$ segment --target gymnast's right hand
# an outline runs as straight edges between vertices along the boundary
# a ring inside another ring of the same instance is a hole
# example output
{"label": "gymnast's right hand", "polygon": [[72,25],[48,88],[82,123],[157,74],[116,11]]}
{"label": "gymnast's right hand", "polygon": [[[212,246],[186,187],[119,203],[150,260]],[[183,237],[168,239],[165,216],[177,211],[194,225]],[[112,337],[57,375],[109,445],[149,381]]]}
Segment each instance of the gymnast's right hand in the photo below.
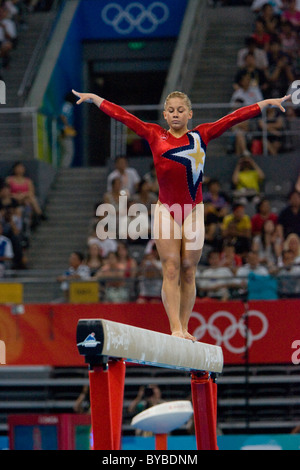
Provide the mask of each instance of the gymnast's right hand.
{"label": "gymnast's right hand", "polygon": [[84,102],[89,103],[93,103],[98,106],[100,106],[103,101],[103,98],[102,98],[97,95],[90,93],[81,93],[74,90],[72,90],[73,94],[78,97],[79,97],[79,100],[75,103],[78,105],[79,105]]}

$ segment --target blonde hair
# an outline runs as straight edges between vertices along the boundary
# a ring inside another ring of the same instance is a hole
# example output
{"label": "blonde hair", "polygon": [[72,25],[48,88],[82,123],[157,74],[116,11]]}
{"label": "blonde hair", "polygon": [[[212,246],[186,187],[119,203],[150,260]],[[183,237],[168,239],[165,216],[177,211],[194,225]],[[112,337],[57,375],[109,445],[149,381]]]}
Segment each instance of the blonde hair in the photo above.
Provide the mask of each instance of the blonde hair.
{"label": "blonde hair", "polygon": [[286,250],[290,249],[290,243],[293,239],[294,240],[298,243],[298,252],[296,255],[296,256],[300,256],[300,237],[295,233],[290,233],[286,238],[284,242],[284,250]]}
{"label": "blonde hair", "polygon": [[167,97],[164,104],[164,108],[165,110],[167,106],[170,99],[177,98],[179,98],[183,100],[190,111],[192,110],[192,104],[190,98],[184,93],[179,91],[175,91],[171,93],[167,96]]}

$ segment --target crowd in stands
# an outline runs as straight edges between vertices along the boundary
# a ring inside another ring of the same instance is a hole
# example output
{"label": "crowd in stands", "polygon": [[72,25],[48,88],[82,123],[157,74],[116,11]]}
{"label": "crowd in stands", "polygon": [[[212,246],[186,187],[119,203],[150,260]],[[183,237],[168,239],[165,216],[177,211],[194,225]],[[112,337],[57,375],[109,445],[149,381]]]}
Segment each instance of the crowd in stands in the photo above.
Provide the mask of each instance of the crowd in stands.
{"label": "crowd in stands", "polygon": [[[291,187],[290,195],[283,200],[283,208],[278,212],[272,211],[272,202],[259,191],[242,198],[235,196],[235,192],[224,193],[220,181],[210,178],[204,186],[205,220],[206,230],[204,252],[198,267],[197,284],[197,295],[204,299],[225,300],[239,298],[252,298],[275,299],[281,297],[300,297],[300,194],[297,189],[300,183],[300,175]],[[104,220],[102,214],[92,219],[87,239],[87,254],[72,253],[70,257],[70,266],[64,275],[58,278],[67,299],[70,279],[90,279],[99,281],[101,288],[101,302],[120,302],[135,301],[139,303],[152,302],[160,302],[162,279],[161,265],[151,233],[143,233],[143,238],[134,239],[127,233],[126,240],[118,238],[119,231],[110,234],[109,214],[105,214],[105,225],[108,237],[104,240],[99,239],[97,229]],[[108,186],[98,207],[108,203],[113,210],[113,217],[121,226],[125,221],[128,228],[131,220],[129,209],[132,203],[139,202],[147,209],[149,221],[144,226],[151,227],[151,207],[157,199],[157,182],[153,170],[140,177],[136,170],[127,166],[126,157],[119,157],[116,162],[116,169],[108,175]],[[264,175],[256,163],[249,171],[257,173],[257,181],[264,179]],[[123,214],[117,212],[120,208],[119,198],[126,195],[126,206]],[[255,210],[250,216],[248,197],[255,201],[250,203]],[[239,179],[236,171],[233,176],[237,187]]]}
{"label": "crowd in stands", "polygon": [[[107,233],[107,238],[103,239],[98,238],[99,231],[97,230],[102,219],[105,223],[106,231],[109,230],[110,224],[107,213],[104,221],[102,215],[92,219],[87,236],[87,252],[85,257],[82,253],[71,253],[69,261],[70,266],[64,274],[58,278],[67,299],[68,293],[68,280],[75,279],[88,279],[98,280],[102,287],[100,295],[102,300],[108,302],[123,302],[135,300],[139,303],[152,302],[160,302],[161,296],[161,264],[157,253],[155,244],[151,238],[151,214],[152,206],[157,202],[158,188],[155,172],[152,170],[141,177],[135,169],[128,166],[126,157],[121,156],[116,159],[115,169],[107,176],[107,188],[98,206],[109,204],[112,211],[112,225],[115,230],[114,233]],[[130,218],[130,204],[142,204],[145,209],[147,221],[140,218],[139,237],[136,241],[130,235],[126,230],[124,240],[118,237],[122,231],[122,225],[128,227],[134,218]],[[124,208],[120,203],[120,197],[126,198],[126,204]],[[84,268],[88,267],[88,274]],[[98,203],[95,208],[97,211]]]}
{"label": "crowd in stands", "polygon": [[[206,239],[203,263],[207,252],[206,262],[208,266],[201,270],[198,280],[198,294],[203,297],[223,300],[243,296],[257,298],[300,297],[300,192],[299,177],[286,183],[286,190],[281,192],[281,200],[272,206],[274,201],[271,194],[263,195],[263,187],[270,181],[252,157],[263,153],[262,132],[267,130],[267,149],[270,156],[293,148],[285,132],[293,119],[299,118],[299,107],[288,106],[284,116],[273,108],[267,108],[265,119],[252,120],[234,127],[234,152],[239,158],[232,176],[230,195],[223,192],[219,181],[211,180],[204,195],[206,220]],[[239,49],[237,55],[237,68],[233,81],[232,107],[237,107],[253,104],[260,100],[286,95],[292,83],[300,78],[300,0],[253,0],[251,9],[254,14],[254,21],[252,33],[246,37],[244,46]]]}
{"label": "crowd in stands", "polygon": [[[7,268],[20,270],[27,268],[27,248],[29,247],[31,231],[45,217],[38,203],[33,182],[26,174],[26,168],[22,162],[15,162],[9,175],[1,175],[0,184],[0,277],[6,276]],[[8,68],[13,67],[12,50],[18,47],[19,32],[28,28],[28,17],[36,11],[47,11],[51,6],[54,0],[0,0],[0,80],[5,79],[5,72]]]}
{"label": "crowd in stands", "polygon": [[[280,297],[300,297],[300,178],[287,182],[289,186],[281,197],[281,205],[272,208],[273,200],[264,194],[263,187],[269,179],[253,158],[253,142],[248,141],[249,126],[256,126],[255,132],[268,126],[268,154],[273,155],[285,150],[284,131],[289,119],[297,116],[297,109],[288,106],[286,116],[279,115],[272,107],[267,112],[267,121],[260,119],[235,128],[235,153],[239,158],[232,176],[232,190],[223,192],[221,181],[208,177],[204,189],[206,237],[197,277],[197,295],[202,298],[224,300],[239,298],[253,298],[274,299]],[[126,241],[116,239],[112,236],[103,241],[97,235],[97,228],[103,217],[103,213],[92,220],[87,240],[87,258],[79,254],[78,265],[88,267],[90,278],[99,280],[102,287],[101,300],[109,302],[122,302],[132,300],[139,302],[159,302],[162,281],[160,261],[151,236],[151,205],[157,201],[158,189],[154,168],[140,176],[135,169],[128,167],[126,157],[116,159],[116,167],[108,176],[107,190],[99,204],[109,204],[114,208],[118,227],[108,224],[108,232],[112,226],[118,234],[123,221],[128,222],[128,210],[133,203],[141,203],[148,210],[147,233],[140,232],[145,239],[133,240],[128,233]],[[292,81],[300,78],[299,5],[296,0],[277,1],[255,0],[252,5],[255,16],[252,34],[245,39],[245,46],[237,52],[237,68],[233,83],[232,105],[237,106],[251,104],[265,98],[285,95]],[[120,196],[127,196],[128,204],[124,209],[119,203]],[[78,270],[73,276],[80,279],[81,275]],[[88,276],[85,270],[83,276]]]}
{"label": "crowd in stands", "polygon": [[[235,154],[239,157],[232,176],[232,191],[222,190],[222,182],[208,177],[204,185],[205,221],[206,232],[205,244],[197,278],[197,293],[200,298],[225,300],[242,296],[270,298],[300,296],[300,176],[291,182],[280,207],[273,209],[271,199],[264,195],[263,186],[267,181],[267,177],[252,157],[254,140],[247,139],[251,126],[256,126],[253,134],[268,125],[268,153],[274,155],[285,150],[284,131],[290,117],[294,118],[298,111],[289,106],[285,117],[281,116],[272,108],[268,109],[267,122],[259,119],[234,128]],[[98,280],[101,287],[100,300],[107,302],[123,302],[134,300],[140,303],[149,302],[160,302],[162,278],[161,265],[151,234],[152,215],[151,210],[157,199],[158,187],[154,168],[142,175],[128,165],[126,157],[116,159],[116,168],[108,175],[106,191],[96,205],[108,204],[115,209],[117,225],[108,223],[108,230],[113,229],[117,235],[135,217],[129,215],[131,204],[142,204],[147,210],[144,223],[140,217],[138,230],[140,236],[137,241],[127,232],[124,237],[109,236],[104,241],[98,237],[99,223],[105,216],[97,214],[92,220],[88,231],[86,253],[74,252],[70,254],[69,267],[58,279],[67,301],[70,279]],[[273,1],[254,0],[252,8],[256,16],[253,28],[253,34],[245,39],[245,46],[237,52],[237,68],[233,83],[232,103],[234,107],[250,104],[264,98],[285,95],[292,80],[300,79],[299,9],[297,0]],[[0,268],[2,277],[6,263],[16,269],[26,268],[26,249],[30,242],[30,231],[44,217],[35,194],[33,182],[25,175],[26,167],[20,162],[16,162],[10,175],[1,182],[0,193]],[[43,0],[0,0],[0,28],[2,14],[9,16],[9,21],[15,21],[16,30],[25,22],[27,12],[44,7]],[[9,57],[4,46],[9,39],[5,32],[1,55],[3,68],[9,64]],[[126,196],[126,207],[120,206],[120,196]]]}
{"label": "crowd in stands", "polygon": [[[300,8],[298,0],[280,0],[276,1],[256,0],[251,4],[255,17],[252,34],[246,37],[244,46],[238,51],[237,60],[237,68],[233,83],[234,90],[231,100],[231,105],[237,107],[254,103],[263,99],[287,95],[293,82],[300,79]],[[269,108],[265,119],[243,123],[235,127],[235,154],[247,156],[251,153],[261,154],[263,150],[262,137],[262,132],[267,131],[268,154],[275,155],[293,146],[287,136],[290,122],[299,115],[299,109],[289,105],[285,118],[273,108]]]}
{"label": "crowd in stands", "polygon": [[14,163],[10,172],[6,177],[0,178],[0,229],[1,233],[0,244],[0,277],[3,277],[7,268],[19,270],[27,268],[27,250],[29,246],[32,231],[40,222],[46,218],[40,206],[36,195],[33,181],[26,173],[26,166],[21,162],[18,161]]}
{"label": "crowd in stands", "polygon": [[24,29],[28,29],[28,15],[33,12],[47,10],[52,4],[53,0],[0,0],[0,79],[3,79],[3,75],[8,67],[10,67],[12,58],[12,50],[16,48],[18,45],[19,32]]}

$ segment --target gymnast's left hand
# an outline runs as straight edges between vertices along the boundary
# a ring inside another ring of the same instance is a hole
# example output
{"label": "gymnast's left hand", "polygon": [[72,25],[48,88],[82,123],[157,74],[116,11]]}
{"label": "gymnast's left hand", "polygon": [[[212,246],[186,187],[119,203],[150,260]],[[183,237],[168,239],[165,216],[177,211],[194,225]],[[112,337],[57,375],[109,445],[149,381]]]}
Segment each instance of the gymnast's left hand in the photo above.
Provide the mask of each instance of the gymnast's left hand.
{"label": "gymnast's left hand", "polygon": [[83,93],[72,90],[73,94],[79,98],[79,100],[75,103],[78,105],[79,105],[84,102],[89,103],[93,103],[99,107],[102,103],[103,102],[103,98],[102,98],[97,95],[90,93]]}
{"label": "gymnast's left hand", "polygon": [[278,107],[282,112],[286,112],[285,108],[282,105],[282,103],[290,99],[291,97],[291,95],[287,95],[282,98],[278,99],[273,99],[269,100],[272,102],[270,104],[275,107]]}
{"label": "gymnast's left hand", "polygon": [[262,111],[266,106],[271,106],[279,108],[281,111],[285,113],[286,111],[282,104],[291,98],[291,95],[287,95],[281,98],[269,99],[267,99],[258,103]]}

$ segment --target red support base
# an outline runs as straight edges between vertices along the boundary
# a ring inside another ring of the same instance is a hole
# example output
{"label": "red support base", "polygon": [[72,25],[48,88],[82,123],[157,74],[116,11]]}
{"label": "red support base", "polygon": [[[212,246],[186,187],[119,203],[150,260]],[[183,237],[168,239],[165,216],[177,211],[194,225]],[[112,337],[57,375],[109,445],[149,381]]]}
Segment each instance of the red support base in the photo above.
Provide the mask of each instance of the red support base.
{"label": "red support base", "polygon": [[[96,365],[89,371],[90,389],[91,415],[93,438],[93,450],[121,450],[121,444],[123,402],[126,367],[124,360],[109,360],[107,364]],[[194,414],[195,430],[197,446],[197,450],[218,450],[217,441],[217,386],[208,373],[193,373],[191,377],[191,385]],[[159,434],[156,437],[156,450],[167,450],[167,435]]]}
{"label": "red support base", "polygon": [[210,377],[208,373],[201,374],[192,374],[191,382],[192,396],[194,412],[195,432],[196,436],[197,448],[199,450],[218,450],[217,439],[217,386]]}
{"label": "red support base", "polygon": [[89,371],[90,389],[91,415],[93,438],[93,450],[121,450],[121,439],[122,421],[124,389],[126,366],[123,360],[117,361],[109,361],[106,367],[103,365],[95,366]]}
{"label": "red support base", "polygon": [[155,450],[167,450],[167,441],[168,437],[167,434],[156,434],[155,437]]}

